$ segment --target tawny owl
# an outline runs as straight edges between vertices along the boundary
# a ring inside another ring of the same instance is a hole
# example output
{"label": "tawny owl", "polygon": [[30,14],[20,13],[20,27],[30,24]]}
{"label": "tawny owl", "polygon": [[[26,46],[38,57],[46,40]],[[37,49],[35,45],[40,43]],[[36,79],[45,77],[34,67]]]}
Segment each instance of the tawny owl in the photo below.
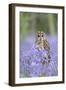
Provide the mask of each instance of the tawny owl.
{"label": "tawny owl", "polygon": [[36,34],[36,39],[35,46],[36,44],[36,49],[40,50],[44,50],[44,49],[48,51],[49,53],[50,49],[50,46],[45,34],[43,31],[38,31]]}

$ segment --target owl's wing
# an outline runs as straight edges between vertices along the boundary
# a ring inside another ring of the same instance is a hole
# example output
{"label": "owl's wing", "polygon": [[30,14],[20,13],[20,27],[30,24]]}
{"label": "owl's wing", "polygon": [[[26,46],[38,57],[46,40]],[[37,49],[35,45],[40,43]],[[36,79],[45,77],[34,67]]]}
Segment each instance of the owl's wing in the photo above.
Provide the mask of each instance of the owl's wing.
{"label": "owl's wing", "polygon": [[50,46],[48,41],[47,40],[46,38],[44,41],[44,49],[48,51],[50,50]]}

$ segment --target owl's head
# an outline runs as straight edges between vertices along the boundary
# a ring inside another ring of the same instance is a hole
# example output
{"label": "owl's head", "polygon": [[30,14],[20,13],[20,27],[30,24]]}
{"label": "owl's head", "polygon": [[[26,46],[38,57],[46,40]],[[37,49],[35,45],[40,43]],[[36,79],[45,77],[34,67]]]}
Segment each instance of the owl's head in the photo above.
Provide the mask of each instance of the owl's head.
{"label": "owl's head", "polygon": [[37,31],[36,36],[38,40],[44,40],[45,36],[45,33],[42,31]]}

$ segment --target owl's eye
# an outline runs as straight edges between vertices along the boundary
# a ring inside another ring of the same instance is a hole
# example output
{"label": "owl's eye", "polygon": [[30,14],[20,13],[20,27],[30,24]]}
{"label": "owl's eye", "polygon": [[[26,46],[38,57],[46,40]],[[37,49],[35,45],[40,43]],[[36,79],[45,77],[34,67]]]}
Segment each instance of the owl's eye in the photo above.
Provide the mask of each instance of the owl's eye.
{"label": "owl's eye", "polygon": [[37,36],[40,37],[40,35]]}
{"label": "owl's eye", "polygon": [[42,36],[43,38],[43,35]]}

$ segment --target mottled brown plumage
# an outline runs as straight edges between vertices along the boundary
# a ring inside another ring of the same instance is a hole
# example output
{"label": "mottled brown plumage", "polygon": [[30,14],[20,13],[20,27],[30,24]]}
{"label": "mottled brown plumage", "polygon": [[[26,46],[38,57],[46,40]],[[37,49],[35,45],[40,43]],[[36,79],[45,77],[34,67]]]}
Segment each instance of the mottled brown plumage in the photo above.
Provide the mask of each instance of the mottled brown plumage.
{"label": "mottled brown plumage", "polygon": [[38,31],[36,34],[36,48],[39,50],[45,49],[46,50],[49,52],[50,50],[50,46],[48,42],[46,36],[45,38],[45,33],[42,31]]}
{"label": "mottled brown plumage", "polygon": [[43,45],[45,50],[49,51],[50,49],[49,43],[48,42],[46,38],[43,42],[44,42]]}

